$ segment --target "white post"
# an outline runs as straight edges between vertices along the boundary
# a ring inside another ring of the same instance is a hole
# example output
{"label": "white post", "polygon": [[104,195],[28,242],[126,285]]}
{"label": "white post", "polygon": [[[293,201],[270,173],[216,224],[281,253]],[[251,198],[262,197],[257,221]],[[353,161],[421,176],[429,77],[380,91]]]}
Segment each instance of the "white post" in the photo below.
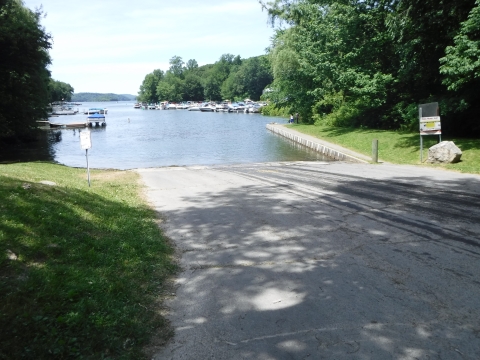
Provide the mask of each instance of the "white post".
{"label": "white post", "polygon": [[87,173],[87,177],[89,188],[90,186],[90,175],[88,159],[88,149],[92,147],[91,140],[91,135],[90,131],[86,131],[80,132],[80,138],[81,148],[86,150]]}
{"label": "white post", "polygon": [[88,149],[86,149],[86,154],[87,170],[87,177],[89,188],[90,186],[90,174],[89,170],[88,155]]}

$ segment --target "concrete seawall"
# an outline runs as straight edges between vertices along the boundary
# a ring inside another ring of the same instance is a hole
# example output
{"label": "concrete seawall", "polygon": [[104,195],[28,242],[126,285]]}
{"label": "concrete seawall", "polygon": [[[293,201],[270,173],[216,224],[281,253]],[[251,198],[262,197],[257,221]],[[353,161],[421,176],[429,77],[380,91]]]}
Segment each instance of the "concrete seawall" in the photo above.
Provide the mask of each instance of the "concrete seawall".
{"label": "concrete seawall", "polygon": [[305,134],[300,133],[294,130],[287,128],[280,124],[271,123],[266,125],[267,129],[279,135],[312,149],[338,161],[345,161],[359,163],[368,163],[370,159],[366,155],[355,153],[347,149],[342,148],[334,144],[331,144],[324,141]]}

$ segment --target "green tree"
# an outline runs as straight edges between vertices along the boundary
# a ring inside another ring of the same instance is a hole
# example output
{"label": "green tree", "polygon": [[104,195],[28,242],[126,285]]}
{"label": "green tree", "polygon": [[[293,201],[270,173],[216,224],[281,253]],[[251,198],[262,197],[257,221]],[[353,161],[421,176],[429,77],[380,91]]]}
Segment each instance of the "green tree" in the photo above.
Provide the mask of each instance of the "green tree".
{"label": "green tree", "polygon": [[188,101],[199,101],[203,99],[204,89],[202,85],[201,78],[194,74],[187,73],[187,75],[185,75],[184,88],[183,100]]}
{"label": "green tree", "polygon": [[175,56],[171,58],[169,62],[170,64],[169,72],[170,72],[175,76],[179,78],[183,79],[184,65],[182,58],[178,56]]}
{"label": "green tree", "polygon": [[467,20],[462,23],[460,31],[454,38],[454,45],[445,47],[446,56],[440,59],[441,65],[440,69],[441,73],[445,75],[443,83],[448,86],[448,90],[458,90],[472,83],[477,83],[480,76],[480,0],[477,0],[474,7],[470,13]]}
{"label": "green tree", "polygon": [[241,64],[241,59],[239,56],[235,56],[231,54],[223,54],[217,62],[213,66],[210,70],[205,80],[204,87],[204,95],[206,99],[218,101],[218,100],[222,100],[222,93],[221,89],[224,82],[229,76],[232,69],[233,68]]}
{"label": "green tree", "polygon": [[[454,114],[453,119],[447,125],[447,130],[458,133],[473,134],[480,134],[480,125],[476,119],[480,110],[480,95],[478,91],[480,84],[480,0],[477,0],[466,21],[462,23],[459,33],[455,36],[453,46],[447,46],[445,51],[446,55],[440,59],[441,64],[440,68],[440,72],[444,75],[443,84],[448,87],[449,104]],[[462,118],[460,122],[454,120]]]}
{"label": "green tree", "polygon": [[[415,111],[418,103],[436,100],[442,103],[442,113],[447,115],[444,119],[444,126],[454,122],[453,111],[459,114],[469,107],[466,94],[455,94],[454,98],[450,98],[439,71],[440,61],[446,48],[449,55],[455,54],[452,45],[461,23],[465,21],[474,4],[474,0],[276,0],[262,3],[274,24],[278,19],[287,23],[286,29],[278,29],[269,52],[274,76],[273,91],[269,96],[281,107],[289,106],[295,110],[299,109],[305,119],[311,116],[317,121],[340,126],[364,126],[382,128],[416,128],[418,120]],[[454,86],[454,72],[458,73],[457,66],[448,67],[447,62],[442,70],[447,76],[445,84]]]}
{"label": "green tree", "polygon": [[199,66],[198,65],[197,61],[195,59],[192,59],[188,60],[185,66],[185,70],[190,71],[190,72],[193,71],[197,70]]}
{"label": "green tree", "polygon": [[156,91],[157,96],[160,101],[165,101],[178,102],[183,100],[184,94],[184,81],[178,77],[174,75],[174,73],[169,70],[166,74],[164,78],[158,84]]}
{"label": "green tree", "polygon": [[275,81],[272,86],[275,91],[273,95],[282,107],[288,105],[295,111],[301,113],[304,120],[312,117],[318,121],[338,125],[354,125],[369,119],[379,119],[374,115],[387,101],[387,88],[394,81],[389,73],[385,54],[388,53],[388,40],[385,34],[385,17],[388,13],[384,1],[305,1],[292,2],[276,1],[268,9],[273,19],[281,18],[291,26],[287,29],[276,32],[270,52],[270,58]]}
{"label": "green tree", "polygon": [[404,94],[411,94],[412,100],[416,101],[440,94],[446,90],[442,85],[442,77],[439,71],[440,64],[439,59],[444,56],[445,48],[453,43],[453,39],[460,27],[460,23],[466,19],[476,0],[397,0],[390,15],[387,19],[388,31],[394,41],[393,45],[397,58],[393,64],[397,70],[395,76],[398,82],[400,92]]}
{"label": "green tree", "polygon": [[137,99],[142,102],[154,103],[158,101],[157,91],[157,87],[159,83],[165,76],[162,70],[156,69],[151,73],[147,74],[144,79],[140,88]]}
{"label": "green tree", "polygon": [[273,81],[273,77],[270,68],[270,64],[266,56],[260,56],[258,57],[253,57],[248,59],[243,62],[239,70],[240,77],[239,79],[239,83],[243,82],[244,94],[251,99],[256,101],[259,100],[265,87]]}
{"label": "green tree", "polygon": [[273,80],[268,59],[266,56],[261,56],[257,57],[253,57],[245,60],[239,65],[232,66],[229,77],[223,82],[221,91],[223,99],[243,99],[247,97],[253,100],[259,100],[265,87],[270,84]]}
{"label": "green tree", "polygon": [[28,136],[36,127],[36,120],[46,116],[46,108],[49,94],[48,89],[50,74],[46,67],[51,63],[48,51],[51,47],[51,37],[40,24],[41,10],[33,11],[25,7],[21,0],[1,0],[0,5],[0,47],[2,55],[0,57],[0,138]]}
{"label": "green tree", "polygon": [[217,73],[212,73],[206,80],[204,86],[204,95],[205,99],[210,100],[217,101],[222,100],[221,88],[223,83],[225,79],[221,74]]}
{"label": "green tree", "polygon": [[70,84],[52,79],[50,79],[49,86],[49,102],[64,101],[70,101],[72,97],[74,92],[74,88]]}

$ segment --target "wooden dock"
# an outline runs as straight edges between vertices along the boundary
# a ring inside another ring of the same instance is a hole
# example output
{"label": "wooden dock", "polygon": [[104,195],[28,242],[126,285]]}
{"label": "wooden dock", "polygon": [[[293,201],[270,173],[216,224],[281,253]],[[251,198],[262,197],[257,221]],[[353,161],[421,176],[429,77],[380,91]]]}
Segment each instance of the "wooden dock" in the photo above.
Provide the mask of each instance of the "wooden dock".
{"label": "wooden dock", "polygon": [[88,126],[89,125],[85,122],[67,123],[54,123],[49,121],[44,125],[49,125],[51,129],[52,128],[84,128]]}

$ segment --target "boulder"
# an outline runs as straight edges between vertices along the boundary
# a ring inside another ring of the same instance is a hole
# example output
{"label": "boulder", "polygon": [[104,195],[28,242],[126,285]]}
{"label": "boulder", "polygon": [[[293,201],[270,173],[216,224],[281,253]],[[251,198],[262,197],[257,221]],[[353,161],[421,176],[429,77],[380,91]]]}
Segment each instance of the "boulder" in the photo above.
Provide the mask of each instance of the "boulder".
{"label": "boulder", "polygon": [[429,148],[427,163],[455,163],[459,162],[462,155],[462,151],[451,141],[443,141]]}

